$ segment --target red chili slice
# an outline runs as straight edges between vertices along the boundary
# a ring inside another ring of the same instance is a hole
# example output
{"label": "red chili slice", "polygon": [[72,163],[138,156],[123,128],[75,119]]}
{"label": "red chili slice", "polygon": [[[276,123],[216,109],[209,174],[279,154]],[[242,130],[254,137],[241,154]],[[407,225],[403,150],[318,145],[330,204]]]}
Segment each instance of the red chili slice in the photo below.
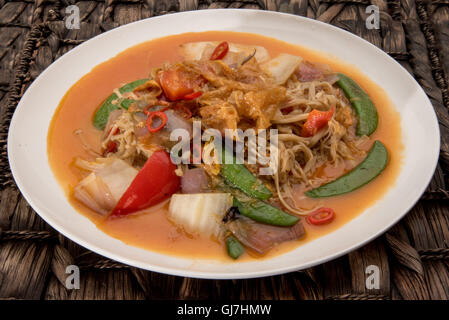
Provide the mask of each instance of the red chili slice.
{"label": "red chili slice", "polygon": [[[147,120],[147,128],[149,132],[154,133],[160,131],[166,124],[168,119],[165,113],[161,111],[156,111],[150,113]],[[152,127],[153,121],[157,118],[159,118],[161,121],[160,125],[159,125],[156,127]]]}
{"label": "red chili slice", "polygon": [[221,42],[215,49],[212,54],[210,58],[210,60],[218,60],[223,59],[229,50],[229,46],[227,42],[225,41],[223,42]]}
{"label": "red chili slice", "polygon": [[307,216],[307,219],[310,224],[317,225],[321,225],[329,223],[335,218],[335,211],[331,208],[322,207],[313,212]]}
{"label": "red chili slice", "polygon": [[201,96],[202,94],[202,92],[200,91],[195,92],[190,94],[185,95],[183,98],[183,100],[192,100],[197,98]]}
{"label": "red chili slice", "polygon": [[103,156],[105,156],[109,153],[115,153],[117,151],[118,147],[117,143],[114,141],[110,141],[107,145],[105,150],[103,152]]}

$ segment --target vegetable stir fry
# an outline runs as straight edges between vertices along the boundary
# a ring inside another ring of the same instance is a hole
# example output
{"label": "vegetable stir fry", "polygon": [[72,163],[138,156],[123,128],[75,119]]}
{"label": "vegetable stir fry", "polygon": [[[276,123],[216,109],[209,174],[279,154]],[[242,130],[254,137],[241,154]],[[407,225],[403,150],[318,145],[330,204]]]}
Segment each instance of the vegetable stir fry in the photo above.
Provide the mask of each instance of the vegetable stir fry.
{"label": "vegetable stir fry", "polygon": [[[222,244],[231,259],[239,259],[246,251],[264,254],[280,243],[302,239],[305,234],[304,223],[319,228],[333,223],[340,213],[324,205],[305,209],[296,201],[302,197],[318,199],[338,196],[356,190],[377,177],[388,164],[388,152],[383,143],[370,137],[378,126],[378,114],[369,96],[354,80],[343,74],[335,72],[328,66],[305,61],[302,57],[284,53],[272,57],[264,47],[226,42],[187,42],[178,48],[182,60],[163,64],[153,69],[148,77],[131,82],[113,90],[93,115],[93,125],[101,132],[101,152],[88,159],[77,158],[74,164],[86,174],[73,190],[77,200],[107,219],[123,219],[130,215],[145,214],[146,209],[168,201],[168,220],[190,236],[200,235],[210,237]],[[335,166],[345,163],[345,172],[336,179],[321,174],[327,166]],[[254,133],[256,140],[241,138],[239,132]],[[258,144],[265,137],[266,149]],[[267,159],[277,159],[274,167]],[[237,148],[228,149],[229,142]],[[252,151],[255,160],[250,162]],[[230,131],[238,133],[228,136]]]}

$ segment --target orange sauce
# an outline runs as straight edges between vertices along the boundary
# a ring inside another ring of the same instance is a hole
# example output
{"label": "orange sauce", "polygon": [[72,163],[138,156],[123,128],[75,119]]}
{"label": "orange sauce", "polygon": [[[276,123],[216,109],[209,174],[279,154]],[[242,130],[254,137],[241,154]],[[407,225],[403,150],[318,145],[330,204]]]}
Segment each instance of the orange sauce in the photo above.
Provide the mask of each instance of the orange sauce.
{"label": "orange sauce", "polygon": [[[107,234],[128,244],[155,251],[181,256],[214,259],[228,259],[223,245],[210,239],[189,236],[166,219],[167,205],[149,209],[142,213],[115,220],[106,220],[74,199],[72,193],[74,186],[83,178],[83,173],[73,166],[73,160],[77,157],[93,159],[83,148],[78,137],[73,133],[81,128],[86,143],[91,146],[99,146],[101,134],[92,124],[92,116],[97,108],[114,89],[134,80],[147,77],[151,69],[165,62],[174,62],[181,59],[176,49],[179,44],[196,41],[225,41],[264,46],[273,57],[282,52],[301,56],[308,61],[327,64],[337,72],[343,72],[354,79],[371,97],[379,113],[379,125],[371,140],[378,139],[384,143],[389,151],[390,157],[388,166],[376,179],[367,185],[349,194],[320,200],[308,199],[297,201],[303,207],[311,207],[318,204],[333,208],[336,212],[336,218],[331,224],[320,226],[312,226],[305,222],[306,235],[303,239],[280,244],[262,258],[268,258],[290,250],[303,243],[324,235],[337,229],[358,215],[380,198],[394,184],[399,172],[403,147],[401,139],[400,117],[384,91],[356,68],[329,55],[274,39],[258,35],[245,33],[211,31],[202,33],[189,33],[161,38],[140,44],[99,65],[73,85],[62,100],[54,115],[48,134],[48,155],[51,168],[73,206]],[[261,258],[252,254],[247,254],[240,259],[246,260]]]}

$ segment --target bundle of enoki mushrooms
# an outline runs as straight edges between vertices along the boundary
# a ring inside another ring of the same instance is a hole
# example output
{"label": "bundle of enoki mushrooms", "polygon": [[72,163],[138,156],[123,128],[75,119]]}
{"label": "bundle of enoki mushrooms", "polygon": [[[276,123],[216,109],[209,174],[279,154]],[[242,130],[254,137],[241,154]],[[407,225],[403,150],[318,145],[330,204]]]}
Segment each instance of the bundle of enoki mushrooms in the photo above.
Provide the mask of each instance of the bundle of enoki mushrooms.
{"label": "bundle of enoki mushrooms", "polygon": [[[359,147],[369,138],[365,136],[359,137],[355,133],[357,119],[349,102],[341,90],[335,85],[336,79],[329,71],[329,75],[307,81],[301,81],[301,75],[293,74],[286,84],[287,90],[286,99],[275,116],[271,121],[273,127],[278,129],[279,166],[277,172],[272,177],[280,202],[290,211],[303,215],[309,213],[313,210],[303,210],[296,205],[293,195],[292,186],[298,184],[308,187],[315,187],[327,182],[325,177],[317,175],[317,169],[328,164],[336,166],[341,161],[348,161],[356,163],[357,158],[361,157],[366,153]],[[310,137],[304,137],[301,133],[301,129],[312,110],[328,111],[335,108],[332,118],[325,127]]]}

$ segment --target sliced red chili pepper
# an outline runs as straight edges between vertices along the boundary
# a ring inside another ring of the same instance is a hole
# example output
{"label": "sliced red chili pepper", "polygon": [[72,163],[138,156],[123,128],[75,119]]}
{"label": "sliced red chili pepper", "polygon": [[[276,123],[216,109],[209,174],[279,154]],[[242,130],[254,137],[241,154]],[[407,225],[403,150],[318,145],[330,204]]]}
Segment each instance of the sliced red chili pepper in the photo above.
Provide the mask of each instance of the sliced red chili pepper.
{"label": "sliced red chili pepper", "polygon": [[185,95],[183,98],[183,100],[192,100],[197,98],[201,96],[202,95],[202,91],[198,91],[190,94]]}
{"label": "sliced red chili pepper", "polygon": [[322,207],[313,212],[307,216],[307,218],[308,222],[314,225],[321,225],[329,223],[335,218],[335,211],[331,208]]}
{"label": "sliced red chili pepper", "polygon": [[173,108],[176,112],[181,114],[185,119],[189,119],[192,117],[192,113],[189,108],[182,104],[176,104]]}
{"label": "sliced red chili pepper", "polygon": [[[161,111],[156,111],[150,113],[147,119],[147,128],[149,132],[153,133],[157,132],[163,128],[166,124],[168,119],[165,113]],[[153,127],[152,125],[154,120],[157,119],[158,117],[161,121],[161,122],[157,127]]]}
{"label": "sliced red chili pepper", "polygon": [[223,59],[228,52],[229,50],[229,46],[227,42],[225,41],[223,42],[221,42],[215,49],[212,54],[210,58],[210,60],[218,60]]}
{"label": "sliced red chili pepper", "polygon": [[106,148],[103,152],[103,156],[105,156],[109,153],[113,153],[117,152],[118,148],[118,146],[116,142],[114,141],[109,141],[109,142],[106,147]]}
{"label": "sliced red chili pepper", "polygon": [[306,121],[302,127],[301,136],[306,137],[310,137],[314,135],[321,129],[331,120],[335,110],[335,105],[331,110],[327,111],[312,110],[309,114]]}

